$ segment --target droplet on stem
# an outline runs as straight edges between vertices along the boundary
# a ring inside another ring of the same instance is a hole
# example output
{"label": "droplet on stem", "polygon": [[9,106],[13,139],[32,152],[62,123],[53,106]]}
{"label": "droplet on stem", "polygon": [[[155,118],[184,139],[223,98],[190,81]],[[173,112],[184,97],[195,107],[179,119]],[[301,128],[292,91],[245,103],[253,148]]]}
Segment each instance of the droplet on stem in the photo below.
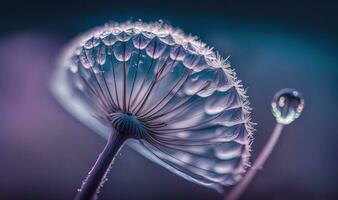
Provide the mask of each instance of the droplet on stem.
{"label": "droplet on stem", "polygon": [[230,192],[223,200],[238,200],[246,189],[258,171],[258,170],[262,169],[266,161],[269,157],[272,151],[276,145],[281,134],[284,126],[289,124],[301,115],[304,107],[304,99],[302,95],[295,89],[286,88],[281,90],[276,93],[271,104],[272,108],[272,112],[275,117],[277,122],[274,129],[271,134],[269,139],[252,166],[245,175],[240,181]]}
{"label": "droplet on stem", "polygon": [[288,125],[300,116],[302,111],[303,111],[304,105],[304,99],[302,95],[296,90],[294,89],[286,88],[281,90],[276,93],[271,104],[272,108],[272,112],[275,117],[277,122],[284,125]]}

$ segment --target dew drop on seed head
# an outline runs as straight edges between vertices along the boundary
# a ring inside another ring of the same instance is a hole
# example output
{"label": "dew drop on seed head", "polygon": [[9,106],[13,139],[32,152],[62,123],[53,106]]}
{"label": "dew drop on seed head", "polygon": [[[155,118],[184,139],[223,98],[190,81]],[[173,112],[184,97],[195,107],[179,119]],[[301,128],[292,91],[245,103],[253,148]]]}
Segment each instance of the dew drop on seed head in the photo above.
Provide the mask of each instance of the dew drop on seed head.
{"label": "dew drop on seed head", "polygon": [[89,49],[91,49],[99,45],[100,42],[98,38],[94,37],[92,37],[92,38],[86,41],[84,45],[84,48]]}
{"label": "dew drop on seed head", "polygon": [[273,100],[271,104],[272,108],[272,112],[275,117],[277,122],[284,125],[290,124],[292,122],[301,115],[302,110],[303,112],[304,104],[304,99],[302,95],[297,91],[293,89],[286,88],[281,90],[276,93]]}

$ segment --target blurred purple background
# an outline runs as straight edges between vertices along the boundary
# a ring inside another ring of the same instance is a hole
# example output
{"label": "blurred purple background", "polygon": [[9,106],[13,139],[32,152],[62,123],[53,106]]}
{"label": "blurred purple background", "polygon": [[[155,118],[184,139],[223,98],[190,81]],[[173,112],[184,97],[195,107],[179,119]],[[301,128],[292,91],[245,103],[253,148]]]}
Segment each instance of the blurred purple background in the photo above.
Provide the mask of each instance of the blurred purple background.
{"label": "blurred purple background", "polygon": [[[306,102],[304,113],[299,119],[287,127],[271,157],[244,195],[242,199],[269,199],[274,200],[299,199],[338,199],[338,128],[337,124],[338,114],[338,46],[337,34],[338,14],[332,12],[338,5],[332,2],[302,3],[296,4],[289,2],[274,5],[264,3],[232,2],[198,3],[191,7],[192,2],[175,1],[151,4],[151,1],[140,1],[133,5],[104,1],[96,6],[80,1],[69,4],[65,1],[54,3],[31,2],[24,5],[19,0],[4,4],[10,6],[2,14],[3,26],[0,30],[0,61],[1,65],[0,82],[0,199],[72,199],[77,189],[106,142],[64,111],[51,95],[48,89],[49,80],[55,67],[55,61],[61,48],[75,35],[93,26],[102,24],[108,20],[124,21],[132,17],[152,21],[162,18],[190,33],[201,36],[202,40],[219,51],[224,56],[231,55],[232,65],[248,91],[253,109],[253,120],[258,123],[253,149],[253,161],[266,141],[275,123],[270,110],[270,102],[275,92],[283,87],[293,87],[302,92]],[[115,163],[109,176],[109,180],[101,192],[100,199],[116,199],[120,200],[141,199],[196,199],[216,200],[222,198],[219,194],[206,188],[189,182],[156,165],[129,148],[125,147]],[[176,3],[180,8],[169,7]]]}

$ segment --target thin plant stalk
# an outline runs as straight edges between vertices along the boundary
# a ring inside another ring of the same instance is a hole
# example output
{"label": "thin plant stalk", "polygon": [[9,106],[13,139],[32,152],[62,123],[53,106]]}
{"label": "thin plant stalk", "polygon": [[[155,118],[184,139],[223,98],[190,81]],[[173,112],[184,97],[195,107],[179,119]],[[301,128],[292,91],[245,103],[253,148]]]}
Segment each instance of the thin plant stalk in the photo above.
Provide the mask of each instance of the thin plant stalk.
{"label": "thin plant stalk", "polygon": [[112,163],[123,145],[127,138],[125,137],[114,129],[109,137],[106,145],[92,168],[89,173],[78,192],[74,200],[91,200],[96,199],[100,189],[103,185]]}
{"label": "thin plant stalk", "polygon": [[273,131],[267,143],[252,166],[243,178],[230,192],[225,198],[224,200],[238,200],[252,180],[258,171],[262,169],[264,164],[268,158],[277,142],[282,132],[284,125],[279,123],[278,122],[275,126]]}

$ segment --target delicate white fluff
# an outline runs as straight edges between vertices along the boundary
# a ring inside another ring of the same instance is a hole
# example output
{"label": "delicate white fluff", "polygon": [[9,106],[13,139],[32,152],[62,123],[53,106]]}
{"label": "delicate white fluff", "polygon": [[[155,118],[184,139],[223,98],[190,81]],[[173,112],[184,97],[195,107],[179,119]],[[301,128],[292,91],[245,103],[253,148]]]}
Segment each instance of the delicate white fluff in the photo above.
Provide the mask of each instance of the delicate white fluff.
{"label": "delicate white fluff", "polygon": [[148,158],[190,181],[219,190],[224,186],[234,184],[239,181],[249,164],[250,148],[252,141],[253,124],[251,120],[248,98],[234,71],[230,67],[230,62],[222,57],[195,37],[185,35],[180,29],[176,29],[162,23],[125,22],[127,23],[110,23],[87,32],[78,37],[65,48],[58,63],[58,67],[51,85],[52,92],[62,105],[78,119],[105,138],[109,136],[112,126],[118,131],[126,126],[119,113],[132,115],[137,122],[128,122],[137,135],[136,139],[128,142],[130,146]]}

